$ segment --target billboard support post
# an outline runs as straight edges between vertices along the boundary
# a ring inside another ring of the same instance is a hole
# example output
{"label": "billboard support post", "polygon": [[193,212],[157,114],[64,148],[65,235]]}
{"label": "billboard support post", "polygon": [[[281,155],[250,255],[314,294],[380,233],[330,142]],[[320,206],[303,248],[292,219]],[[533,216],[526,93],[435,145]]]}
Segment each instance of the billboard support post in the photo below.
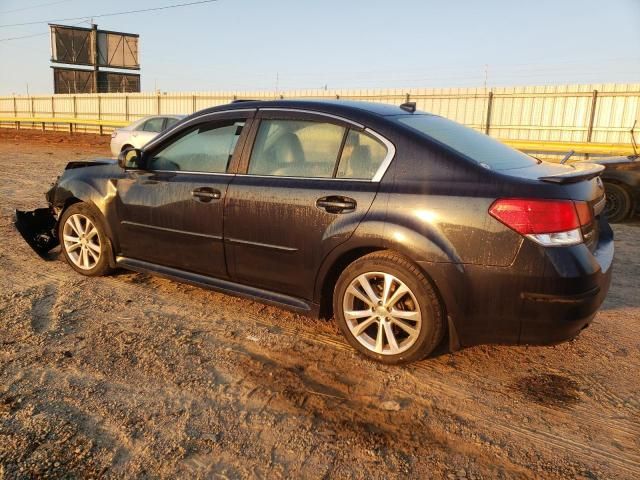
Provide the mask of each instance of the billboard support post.
{"label": "billboard support post", "polygon": [[[97,94],[97,104],[98,110],[97,115],[98,113],[98,120],[101,120],[102,118],[101,98],[100,94]],[[99,134],[102,135],[103,133],[103,128],[102,123],[99,127]]]}
{"label": "billboard support post", "polygon": [[93,48],[93,64],[94,69],[93,82],[93,90],[95,94],[99,93],[98,84],[99,65],[98,64],[98,41],[97,24],[92,24],[92,34],[91,36]]}

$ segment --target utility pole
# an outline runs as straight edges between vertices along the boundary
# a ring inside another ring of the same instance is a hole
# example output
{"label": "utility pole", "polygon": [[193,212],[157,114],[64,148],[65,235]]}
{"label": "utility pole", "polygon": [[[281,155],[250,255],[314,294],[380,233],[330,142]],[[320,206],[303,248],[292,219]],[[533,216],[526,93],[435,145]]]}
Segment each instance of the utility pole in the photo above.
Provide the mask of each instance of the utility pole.
{"label": "utility pole", "polygon": [[484,73],[484,86],[485,92],[487,88],[488,76],[488,64],[485,64]]}
{"label": "utility pole", "polygon": [[98,49],[98,40],[97,25],[92,22],[92,32],[93,54],[94,71],[93,80],[93,90],[95,94],[99,94],[98,85],[99,70],[98,61],[99,56]]}

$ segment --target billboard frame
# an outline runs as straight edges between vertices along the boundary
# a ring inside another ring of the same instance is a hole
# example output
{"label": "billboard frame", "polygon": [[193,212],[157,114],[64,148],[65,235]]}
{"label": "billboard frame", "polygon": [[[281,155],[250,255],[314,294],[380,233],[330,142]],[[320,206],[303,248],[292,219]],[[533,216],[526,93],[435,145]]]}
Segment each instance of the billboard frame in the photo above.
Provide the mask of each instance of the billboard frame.
{"label": "billboard frame", "polygon": [[[92,24],[90,28],[49,23],[50,35],[51,58],[54,80],[54,93],[58,84],[56,71],[89,73],[92,81],[92,93],[108,93],[111,82],[111,76],[120,75],[121,79],[120,84],[133,84],[137,90],[123,91],[127,93],[141,92],[141,74],[125,72],[140,71],[138,42],[139,34],[128,33],[109,30],[98,30],[97,24]],[[81,42],[76,50],[75,32],[83,33],[80,37]],[[65,59],[60,58],[58,46],[62,47],[67,55]],[[76,66],[89,67],[92,69],[72,68]],[[127,77],[135,79],[130,82],[125,80]],[[67,31],[66,35],[61,35],[61,31]],[[115,61],[121,64],[108,64]],[[79,57],[83,61],[75,61]],[[104,70],[112,69],[117,71]]]}
{"label": "billboard frame", "polygon": [[[96,71],[92,69],[86,69],[69,67],[55,66],[50,66],[54,73],[54,94],[88,94],[111,93],[139,93],[141,77],[140,73],[121,72],[106,70]],[[85,91],[81,92],[75,91],[68,92],[56,91],[56,71],[73,72],[78,72],[91,75],[86,82],[91,84],[93,89],[98,86],[97,91]],[[134,79],[137,89],[131,90],[121,90],[109,91],[109,82],[114,80],[115,77],[109,78],[111,76],[129,77]],[[93,79],[97,73],[97,82]]]}
{"label": "billboard frame", "polygon": [[111,30],[96,29],[85,27],[79,27],[57,24],[49,24],[50,30],[51,60],[52,63],[59,63],[67,65],[77,65],[93,67],[97,65],[100,67],[129,70],[140,70],[140,64],[134,67],[120,66],[112,66],[105,63],[104,64],[99,62],[99,57],[101,56],[101,52],[95,51],[97,46],[97,39],[93,39],[92,44],[88,47],[91,49],[90,54],[94,60],[93,62],[84,63],[82,62],[66,62],[58,60],[54,57],[55,43],[53,33],[53,28],[57,28],[69,30],[77,30],[87,32],[91,34],[95,30],[96,34],[117,35],[123,37],[131,37],[139,39],[139,34],[128,33]]}

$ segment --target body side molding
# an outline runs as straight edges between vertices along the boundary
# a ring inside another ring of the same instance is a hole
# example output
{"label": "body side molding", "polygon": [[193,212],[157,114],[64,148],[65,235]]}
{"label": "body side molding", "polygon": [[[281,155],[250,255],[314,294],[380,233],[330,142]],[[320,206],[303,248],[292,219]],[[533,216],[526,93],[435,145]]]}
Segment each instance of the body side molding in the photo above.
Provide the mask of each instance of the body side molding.
{"label": "body side molding", "polygon": [[254,299],[276,306],[290,309],[300,313],[311,315],[317,315],[317,306],[304,300],[287,295],[220,279],[181,270],[131,258],[119,256],[115,259],[117,266],[139,272],[155,274],[163,277],[188,283],[197,286],[212,289],[224,293]]}

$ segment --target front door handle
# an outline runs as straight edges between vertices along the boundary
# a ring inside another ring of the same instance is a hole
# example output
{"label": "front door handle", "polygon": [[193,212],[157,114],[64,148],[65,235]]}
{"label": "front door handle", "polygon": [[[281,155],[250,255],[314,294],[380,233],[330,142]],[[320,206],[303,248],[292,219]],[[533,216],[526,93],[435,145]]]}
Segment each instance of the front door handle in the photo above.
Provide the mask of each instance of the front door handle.
{"label": "front door handle", "polygon": [[327,196],[319,198],[316,202],[317,207],[325,210],[329,213],[348,213],[354,211],[357,205],[356,201],[352,198],[341,196]]}
{"label": "front door handle", "polygon": [[198,201],[205,202],[209,202],[213,200],[217,200],[221,198],[221,193],[219,190],[208,187],[200,187],[192,190],[191,195]]}

